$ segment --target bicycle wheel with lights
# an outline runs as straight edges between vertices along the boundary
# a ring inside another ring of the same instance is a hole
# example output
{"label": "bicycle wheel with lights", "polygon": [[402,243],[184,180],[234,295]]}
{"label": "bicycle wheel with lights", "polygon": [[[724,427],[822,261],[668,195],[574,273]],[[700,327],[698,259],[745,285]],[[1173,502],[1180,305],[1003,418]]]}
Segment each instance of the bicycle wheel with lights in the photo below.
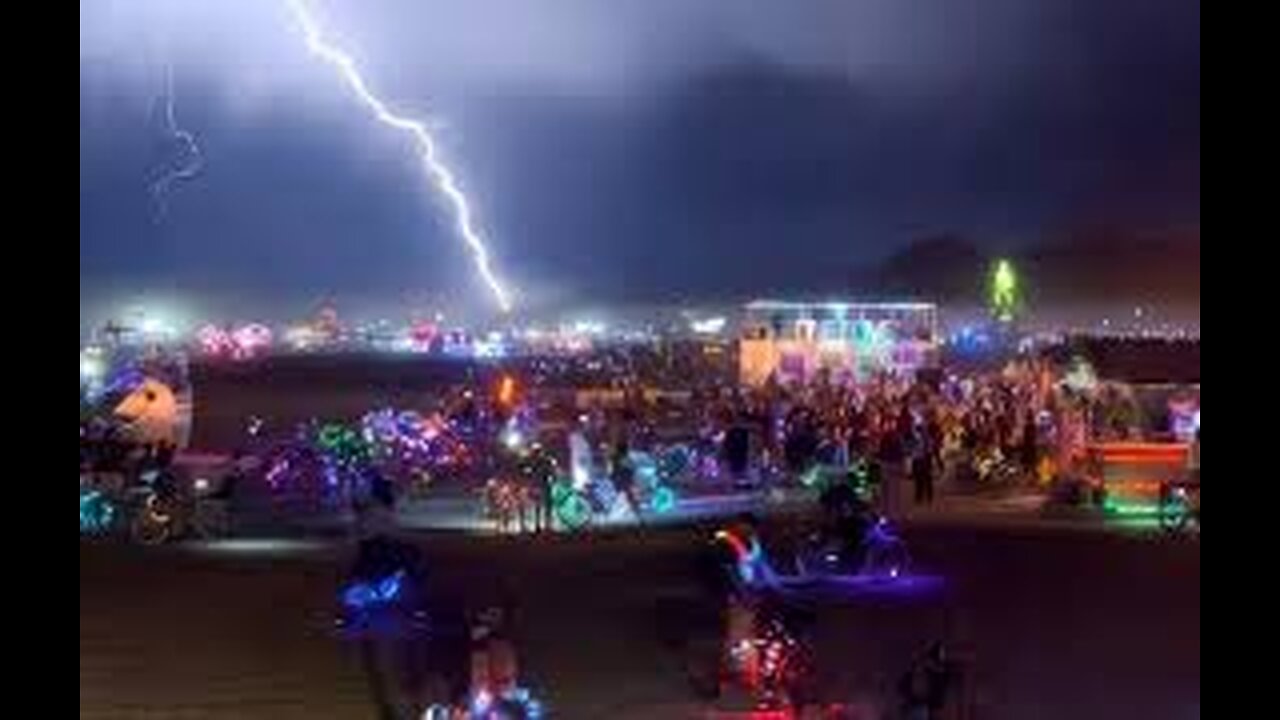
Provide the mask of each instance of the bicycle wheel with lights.
{"label": "bicycle wheel with lights", "polygon": [[664,484],[658,484],[649,491],[645,505],[648,512],[657,515],[665,515],[673,511],[677,504],[678,498],[675,491],[671,486]]}
{"label": "bicycle wheel with lights", "polygon": [[870,578],[885,579],[894,579],[905,575],[910,570],[910,557],[904,542],[895,537],[879,539],[868,544],[862,569],[861,574]]}
{"label": "bicycle wheel with lights", "polygon": [[581,531],[591,524],[594,512],[591,502],[583,493],[575,489],[568,482],[559,482],[552,488],[552,505],[555,518],[563,529],[571,531]]}
{"label": "bicycle wheel with lights", "polygon": [[166,543],[175,537],[176,511],[172,503],[162,500],[154,494],[147,497],[142,506],[134,516],[130,526],[130,537],[136,542],[146,545],[158,545]]}

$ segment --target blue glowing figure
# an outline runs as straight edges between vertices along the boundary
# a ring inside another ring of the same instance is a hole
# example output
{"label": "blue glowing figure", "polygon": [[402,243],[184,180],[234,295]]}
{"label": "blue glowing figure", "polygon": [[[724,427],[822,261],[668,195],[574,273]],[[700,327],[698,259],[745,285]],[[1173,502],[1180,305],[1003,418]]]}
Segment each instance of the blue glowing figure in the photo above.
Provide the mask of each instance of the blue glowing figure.
{"label": "blue glowing figure", "polygon": [[860,570],[862,575],[874,577],[895,579],[906,573],[910,562],[903,542],[897,535],[890,523],[882,516],[871,526],[864,541],[865,557],[863,565]]}
{"label": "blue glowing figure", "polygon": [[405,572],[401,570],[378,580],[369,582],[355,582],[345,588],[342,593],[342,601],[345,606],[353,610],[368,610],[393,604],[401,597],[404,585]]}

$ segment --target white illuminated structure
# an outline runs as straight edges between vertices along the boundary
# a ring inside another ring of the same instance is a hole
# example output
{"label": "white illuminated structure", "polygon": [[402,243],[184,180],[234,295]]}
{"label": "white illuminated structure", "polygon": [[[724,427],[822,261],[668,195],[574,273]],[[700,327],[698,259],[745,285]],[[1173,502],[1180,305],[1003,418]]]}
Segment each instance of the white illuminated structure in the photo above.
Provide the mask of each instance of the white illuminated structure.
{"label": "white illuminated structure", "polygon": [[783,382],[805,382],[823,372],[828,373],[834,381],[843,383],[858,382],[885,372],[897,375],[908,375],[937,361],[938,314],[936,305],[929,303],[797,302],[757,301],[747,305],[745,329],[739,347],[741,381],[745,384],[758,387],[773,378]]}

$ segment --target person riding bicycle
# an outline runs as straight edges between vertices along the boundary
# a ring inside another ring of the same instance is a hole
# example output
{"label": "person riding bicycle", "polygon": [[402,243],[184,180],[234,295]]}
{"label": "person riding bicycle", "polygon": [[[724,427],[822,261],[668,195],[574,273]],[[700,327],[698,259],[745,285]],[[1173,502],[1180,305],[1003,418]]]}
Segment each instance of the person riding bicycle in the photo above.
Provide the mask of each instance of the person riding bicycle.
{"label": "person riding bicycle", "polygon": [[401,572],[415,580],[420,580],[420,565],[416,548],[393,537],[396,527],[394,487],[390,481],[378,474],[374,474],[369,480],[368,496],[357,503],[356,508],[359,538],[356,557],[351,574],[357,581],[376,582]]}
{"label": "person riding bicycle", "polygon": [[726,692],[744,691],[751,696],[753,706],[759,708],[768,705],[790,706],[801,698],[794,683],[798,678],[800,648],[796,638],[798,615],[788,604],[787,595],[778,576],[769,562],[759,535],[759,520],[749,513],[744,513],[732,524],[716,533],[715,553],[706,557],[722,564],[717,573],[708,576],[709,586],[721,608],[723,625],[716,696],[727,700]]}
{"label": "person riding bicycle", "polygon": [[823,520],[818,532],[821,543],[835,545],[841,558],[859,567],[864,537],[875,520],[872,508],[850,481],[831,482],[821,494],[819,501],[823,511]]}

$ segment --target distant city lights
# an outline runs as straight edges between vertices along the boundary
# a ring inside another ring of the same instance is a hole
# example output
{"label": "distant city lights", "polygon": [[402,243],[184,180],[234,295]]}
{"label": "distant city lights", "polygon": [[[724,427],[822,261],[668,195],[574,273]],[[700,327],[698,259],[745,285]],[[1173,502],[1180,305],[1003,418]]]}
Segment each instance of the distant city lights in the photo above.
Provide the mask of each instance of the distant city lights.
{"label": "distant city lights", "polygon": [[270,328],[260,323],[251,323],[232,330],[213,325],[205,325],[198,330],[195,337],[196,346],[204,356],[244,360],[255,358],[268,353],[273,347],[274,335]]}
{"label": "distant city lights", "polygon": [[724,332],[728,324],[728,318],[720,316],[699,320],[691,321],[690,328],[693,333],[699,335],[718,335]]}
{"label": "distant city lights", "polygon": [[89,381],[100,380],[105,373],[105,362],[103,357],[101,348],[95,346],[84,349],[80,351],[80,376],[82,381]]}
{"label": "distant city lights", "polygon": [[[862,357],[883,362],[906,362],[893,349],[900,333],[886,320],[911,313],[935,313],[935,306],[925,303],[810,303],[763,301],[750,304],[739,314],[681,310],[675,318],[660,313],[628,321],[591,315],[560,321],[543,317],[526,323],[489,326],[440,325],[444,315],[436,310],[407,312],[405,321],[383,315],[375,321],[351,321],[340,317],[332,304],[325,304],[309,318],[276,327],[262,321],[208,321],[184,331],[174,311],[134,306],[82,339],[82,381],[106,374],[105,360],[122,347],[145,353],[161,348],[211,360],[247,360],[283,354],[367,353],[440,356],[495,362],[534,355],[577,356],[613,347],[693,340],[710,347],[721,341],[738,340],[738,327],[752,340],[761,327],[760,318],[795,317],[794,332],[830,352],[833,343],[848,342]],[[1020,302],[1021,286],[1011,265],[1001,262],[991,268],[989,304],[982,308],[943,309],[931,326],[939,347],[964,355],[992,354],[1005,348],[1029,351],[1075,336],[1178,340],[1199,340],[1199,320],[1186,321],[1160,306],[1124,304],[1060,319],[1026,316]],[[1016,338],[995,326],[1011,316],[1020,320]],[[886,316],[864,317],[863,307],[872,307]]]}

